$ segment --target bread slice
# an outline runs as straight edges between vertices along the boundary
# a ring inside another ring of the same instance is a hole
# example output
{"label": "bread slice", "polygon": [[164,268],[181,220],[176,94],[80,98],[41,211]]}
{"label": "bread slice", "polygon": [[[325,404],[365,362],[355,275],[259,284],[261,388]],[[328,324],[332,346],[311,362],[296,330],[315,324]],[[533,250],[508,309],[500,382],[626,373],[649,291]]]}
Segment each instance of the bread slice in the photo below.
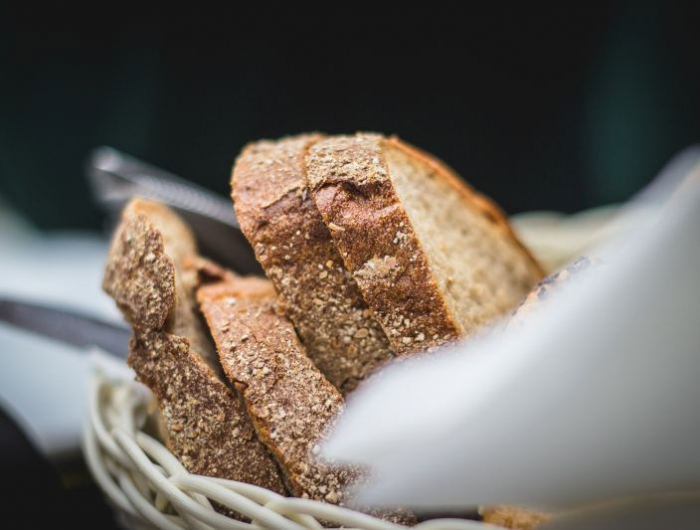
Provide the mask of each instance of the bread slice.
{"label": "bread slice", "polygon": [[540,267],[515,236],[504,217],[494,204],[465,185],[458,176],[441,162],[397,139],[372,134],[323,138],[309,148],[305,161],[309,186],[316,205],[348,270],[354,277],[368,305],[380,323],[397,353],[411,353],[474,334],[513,307],[543,275]]}
{"label": "bread slice", "polygon": [[110,247],[103,286],[106,292],[112,296],[133,328],[133,335],[128,363],[136,372],[138,380],[148,386],[156,397],[167,434],[167,445],[189,471],[193,473],[243,481],[282,493],[286,491],[275,461],[265,446],[258,439],[252,423],[240,399],[218,377],[215,350],[197,314],[194,291],[197,281],[197,271],[187,265],[187,260],[196,255],[196,245],[188,228],[167,207],[138,199],[127,205]]}
{"label": "bread slice", "polygon": [[232,193],[236,214],[245,235],[253,246],[257,258],[280,295],[285,312],[293,322],[310,358],[329,380],[345,395],[371,372],[393,358],[393,351],[381,326],[372,316],[352,275],[348,272],[328,230],[308,190],[304,166],[304,157],[308,148],[323,136],[313,134],[286,138],[276,141],[261,141],[248,145],[237,158],[232,177]]}
{"label": "bread slice", "polygon": [[320,500],[336,504],[342,503],[345,486],[358,475],[347,467],[336,466],[321,460],[318,455],[320,444],[343,408],[343,398],[306,356],[290,321],[275,310],[276,294],[269,281],[256,278],[239,278],[230,273],[223,273],[219,280],[203,285],[198,291],[200,306],[215,339],[223,369],[242,397],[259,439],[267,446],[279,463],[289,489],[296,496]]}
{"label": "bread slice", "polygon": [[[343,398],[306,356],[290,322],[276,310],[276,294],[270,282],[259,278],[241,278],[198,256],[191,233],[169,209],[153,203],[137,200],[126,208],[110,249],[104,283],[105,290],[115,298],[134,330],[129,361],[139,380],[150,388],[157,399],[167,436],[167,445],[190,472],[248,482],[278,492],[343,505],[346,497],[346,485],[357,484],[367,476],[358,469],[321,460],[320,445],[344,406]],[[235,392],[226,386],[192,346],[189,339],[173,331],[195,330],[203,347],[215,351],[197,311],[202,308],[218,347],[226,376],[234,383]],[[367,512],[401,524],[415,524],[415,517],[403,509]],[[200,306],[194,298],[196,288]],[[227,510],[230,516],[240,516]]]}
{"label": "bread slice", "polygon": [[[224,371],[242,396],[259,438],[275,456],[285,477],[288,489],[295,496],[342,505],[348,500],[348,488],[368,479],[366,472],[358,468],[327,461],[319,457],[320,446],[344,408],[344,398],[313,364],[306,354],[295,333],[293,325],[276,307],[277,296],[270,282],[257,278],[241,278],[229,272],[218,271],[210,264],[201,271],[208,281],[198,291],[198,300],[215,339]],[[418,522],[413,514],[401,507],[390,510],[365,510],[370,514],[398,524],[412,525]]]}

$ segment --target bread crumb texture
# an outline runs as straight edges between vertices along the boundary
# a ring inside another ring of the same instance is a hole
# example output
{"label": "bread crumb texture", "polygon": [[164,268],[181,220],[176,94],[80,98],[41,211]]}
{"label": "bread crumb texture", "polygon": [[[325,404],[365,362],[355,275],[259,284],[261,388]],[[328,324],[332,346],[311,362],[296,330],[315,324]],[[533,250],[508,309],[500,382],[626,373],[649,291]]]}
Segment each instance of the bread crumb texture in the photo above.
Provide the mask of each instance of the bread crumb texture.
{"label": "bread crumb texture", "polygon": [[229,277],[221,282],[203,286],[198,293],[201,308],[213,332],[224,371],[240,393],[259,437],[279,462],[291,492],[297,496],[339,504],[343,503],[345,486],[357,477],[358,471],[324,461],[320,456],[320,445],[343,408],[343,399],[339,392],[328,382],[305,354],[297,339],[291,323],[275,311],[275,296],[271,289],[266,292],[255,283],[260,280]]}
{"label": "bread crumb texture", "polygon": [[246,147],[238,158],[233,171],[232,192],[236,213],[244,233],[253,247],[257,258],[280,295],[280,308],[292,321],[310,358],[335,387],[345,394],[353,390],[361,380],[394,357],[388,338],[365,301],[354,277],[346,268],[331,236],[331,231],[343,231],[342,227],[332,224],[326,226],[308,190],[304,164],[305,153],[311,145],[321,139],[322,135],[305,135],[273,141],[260,141]]}
{"label": "bread crumb texture", "polygon": [[397,139],[373,134],[330,137],[316,142],[309,148],[306,160],[307,175],[313,198],[349,272],[353,275],[370,309],[381,324],[395,352],[401,354],[425,350],[479,332],[514,306],[541,276],[540,267],[514,236],[502,214],[490,201],[474,192],[444,164]]}
{"label": "bread crumb texture", "polygon": [[213,346],[195,311],[194,289],[197,273],[187,262],[196,259],[196,247],[190,230],[166,207],[138,199],[130,203],[124,211],[111,246],[103,284],[106,291],[114,298],[134,329],[128,362],[137,374],[137,379],[150,388],[157,400],[166,433],[168,447],[190,472],[252,483],[282,493],[286,492],[275,462],[265,447],[258,439],[241,401],[218,377],[215,370],[210,365]]}
{"label": "bread crumb texture", "polygon": [[264,487],[282,494],[286,492],[271,456],[260,442],[241,402],[190,349],[188,340],[159,331],[136,330],[132,341],[129,362],[138,375],[138,380],[150,388],[158,400],[160,410],[169,434],[168,447],[191,473],[242,481]]}

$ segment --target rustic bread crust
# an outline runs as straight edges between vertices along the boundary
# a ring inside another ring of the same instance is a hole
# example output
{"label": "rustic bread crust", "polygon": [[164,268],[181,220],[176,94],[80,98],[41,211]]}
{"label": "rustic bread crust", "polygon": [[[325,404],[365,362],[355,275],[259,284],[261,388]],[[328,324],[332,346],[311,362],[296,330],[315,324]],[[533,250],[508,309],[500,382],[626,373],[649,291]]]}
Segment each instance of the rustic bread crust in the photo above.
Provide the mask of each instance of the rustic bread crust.
{"label": "rustic bread crust", "polygon": [[191,257],[197,254],[196,241],[191,231],[172,210],[161,204],[137,198],[131,201],[122,213],[122,221],[115,234],[108,256],[103,284],[103,289],[114,298],[125,317],[133,325],[150,329],[166,328],[169,333],[187,337],[193,350],[220,376],[221,371],[209,336],[201,324],[197,311],[194,293],[197,281],[197,274],[194,268],[187,265]]}
{"label": "rustic bread crust", "polygon": [[290,321],[275,311],[275,292],[269,283],[256,278],[239,278],[229,273],[220,281],[202,286],[198,291],[198,300],[216,342],[224,371],[241,395],[259,438],[278,460],[290,491],[296,496],[342,504],[345,486],[357,475],[353,470],[322,461],[318,455],[320,449],[319,445],[343,408],[343,398],[306,356]]}
{"label": "rustic bread crust", "polygon": [[137,379],[150,388],[157,399],[160,411],[168,433],[167,445],[189,472],[199,474],[241,481],[267,488],[282,494],[286,492],[276,466],[269,453],[258,439],[252,424],[239,398],[217,378],[208,366],[190,348],[187,339],[159,331],[135,330],[128,362],[137,374]]}
{"label": "rustic bread crust", "polygon": [[280,295],[285,312],[293,322],[310,357],[316,365],[343,394],[352,390],[375,369],[392,359],[394,355],[383,329],[373,317],[353,277],[347,270],[330,234],[308,190],[304,167],[304,156],[308,148],[323,137],[319,135],[303,135],[275,141],[260,141],[246,147],[236,161],[232,178],[232,192],[236,214],[244,233],[253,247],[257,258]]}
{"label": "rustic bread crust", "polygon": [[[259,438],[275,456],[285,477],[287,486],[293,495],[344,506],[347,496],[346,488],[366,480],[366,474],[360,469],[325,461],[319,456],[320,446],[344,407],[344,400],[338,391],[311,362],[298,340],[291,322],[276,310],[276,294],[270,282],[252,277],[242,278],[206,265],[202,272],[207,282],[198,290],[198,300],[215,338],[224,371],[242,396]],[[412,513],[401,508],[393,510],[366,510],[371,514],[399,524],[412,525],[418,522]]]}
{"label": "rustic bread crust", "polygon": [[513,530],[534,530],[551,519],[551,515],[543,513],[525,509],[519,507],[506,505],[498,505],[496,506],[480,507],[479,512],[482,517],[483,522]]}
{"label": "rustic bread crust", "polygon": [[[190,303],[185,287],[191,280],[179,279],[179,270],[185,270],[186,253],[196,250],[191,234],[167,208],[136,199],[125,210],[111,245],[103,287],[115,299],[134,330],[128,362],[135,371],[139,380],[150,388],[157,399],[167,434],[167,446],[191,472],[252,483],[282,493],[286,492],[274,460],[257,436],[243,404],[203,360],[200,351],[193,349],[190,339],[173,333],[173,329],[191,329],[197,324],[193,321],[188,323]],[[174,245],[166,245],[165,232],[176,235]]]}
{"label": "rustic bread crust", "polygon": [[[443,344],[460,336],[460,327],[444,301],[408,217],[392,187],[387,166],[382,152],[381,137],[377,135],[334,136],[314,144],[309,151],[306,160],[307,174],[313,198],[344,260],[346,268],[352,273],[368,304],[383,327],[395,351],[404,354]],[[395,243],[395,235],[398,230],[407,235]]]}
{"label": "rustic bread crust", "polygon": [[114,235],[108,255],[102,288],[114,299],[124,316],[130,324],[150,329],[162,329],[175,302],[175,268],[171,259],[165,254],[164,243],[160,234],[148,221],[146,215],[140,215],[132,204],[122,213],[122,221]]}
{"label": "rustic bread crust", "polygon": [[486,196],[481,194],[475,190],[466,182],[447,164],[419,148],[400,139],[395,135],[383,140],[389,145],[408,154],[432,167],[435,172],[440,174],[442,179],[446,182],[463,197],[464,201],[469,203],[481,212],[500,232],[508,237],[514,245],[521,250],[523,258],[528,261],[533,273],[533,277],[542,277],[545,273],[541,265],[517,236],[509,223],[505,214],[495,202]]}
{"label": "rustic bread crust", "polygon": [[365,299],[384,329],[394,350],[401,355],[436,347],[463,336],[465,332],[446,303],[410,220],[392,184],[384,150],[391,148],[398,149],[430,165],[437,175],[458,191],[467,203],[477,207],[496,229],[503,231],[517,245],[532,268],[534,279],[540,277],[541,271],[536,262],[515,238],[502,214],[490,201],[472,191],[446,165],[395,138],[388,139],[376,134],[359,134],[354,136],[341,136],[324,139],[311,146],[305,160],[309,185],[314,200],[348,269],[353,275]]}

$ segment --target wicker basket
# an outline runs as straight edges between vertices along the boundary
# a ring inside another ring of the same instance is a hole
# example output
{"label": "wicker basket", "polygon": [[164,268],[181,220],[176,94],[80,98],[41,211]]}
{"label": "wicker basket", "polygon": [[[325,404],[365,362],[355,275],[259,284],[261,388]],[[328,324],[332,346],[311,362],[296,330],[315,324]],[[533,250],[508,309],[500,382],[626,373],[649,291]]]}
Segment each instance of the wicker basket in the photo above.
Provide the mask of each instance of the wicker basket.
{"label": "wicker basket", "polygon": [[[88,465],[95,479],[117,510],[120,520],[127,528],[142,529],[160,528],[165,529],[191,528],[198,529],[321,529],[318,519],[345,527],[373,530],[399,529],[403,527],[348,509],[321,502],[295,498],[287,498],[266,489],[244,483],[190,474],[161,442],[142,431],[149,396],[139,384],[119,378],[112,378],[98,370],[92,380],[89,395],[89,420],[84,436],[84,450]],[[473,530],[491,526],[476,521],[449,519],[422,522],[416,528],[435,530]],[[211,500],[251,518],[252,523],[236,521],[214,511]]]}
{"label": "wicker basket", "polygon": [[[349,509],[311,500],[285,497],[263,488],[239,482],[190,474],[160,441],[143,431],[150,395],[144,387],[133,381],[131,374],[112,368],[97,354],[97,367],[89,392],[89,416],[84,435],[84,451],[88,465],[96,481],[113,504],[121,523],[127,528],[142,529],[160,528],[165,529],[191,528],[196,529],[321,529],[320,520],[345,527],[373,530],[399,529],[403,527]],[[566,218],[556,214],[530,214],[514,219],[516,229],[546,267],[553,269],[577,256],[611,232],[611,209],[600,209]],[[460,530],[496,528],[480,522],[460,519],[436,519],[418,524],[415,528],[427,530]],[[226,517],[213,509],[212,500],[251,519],[251,524]]]}

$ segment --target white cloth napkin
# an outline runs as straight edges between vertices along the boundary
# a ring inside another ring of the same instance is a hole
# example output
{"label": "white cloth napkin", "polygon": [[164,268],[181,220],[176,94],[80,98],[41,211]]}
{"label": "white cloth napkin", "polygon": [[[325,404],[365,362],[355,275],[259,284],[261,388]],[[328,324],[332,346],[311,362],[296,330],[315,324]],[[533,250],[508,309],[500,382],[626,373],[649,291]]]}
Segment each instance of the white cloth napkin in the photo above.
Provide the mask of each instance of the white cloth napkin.
{"label": "white cloth napkin", "polygon": [[[367,464],[375,471],[375,482],[360,491],[359,501],[431,508],[451,508],[493,503],[518,503],[541,507],[568,506],[624,495],[700,486],[700,252],[700,178],[696,175],[654,218],[601,252],[606,263],[554,294],[519,332],[502,336],[495,334],[435,355],[432,359],[406,363],[390,369],[355,394],[324,451],[330,457]],[[669,197],[669,181],[655,186],[656,194],[642,196],[648,207],[654,197]]]}

